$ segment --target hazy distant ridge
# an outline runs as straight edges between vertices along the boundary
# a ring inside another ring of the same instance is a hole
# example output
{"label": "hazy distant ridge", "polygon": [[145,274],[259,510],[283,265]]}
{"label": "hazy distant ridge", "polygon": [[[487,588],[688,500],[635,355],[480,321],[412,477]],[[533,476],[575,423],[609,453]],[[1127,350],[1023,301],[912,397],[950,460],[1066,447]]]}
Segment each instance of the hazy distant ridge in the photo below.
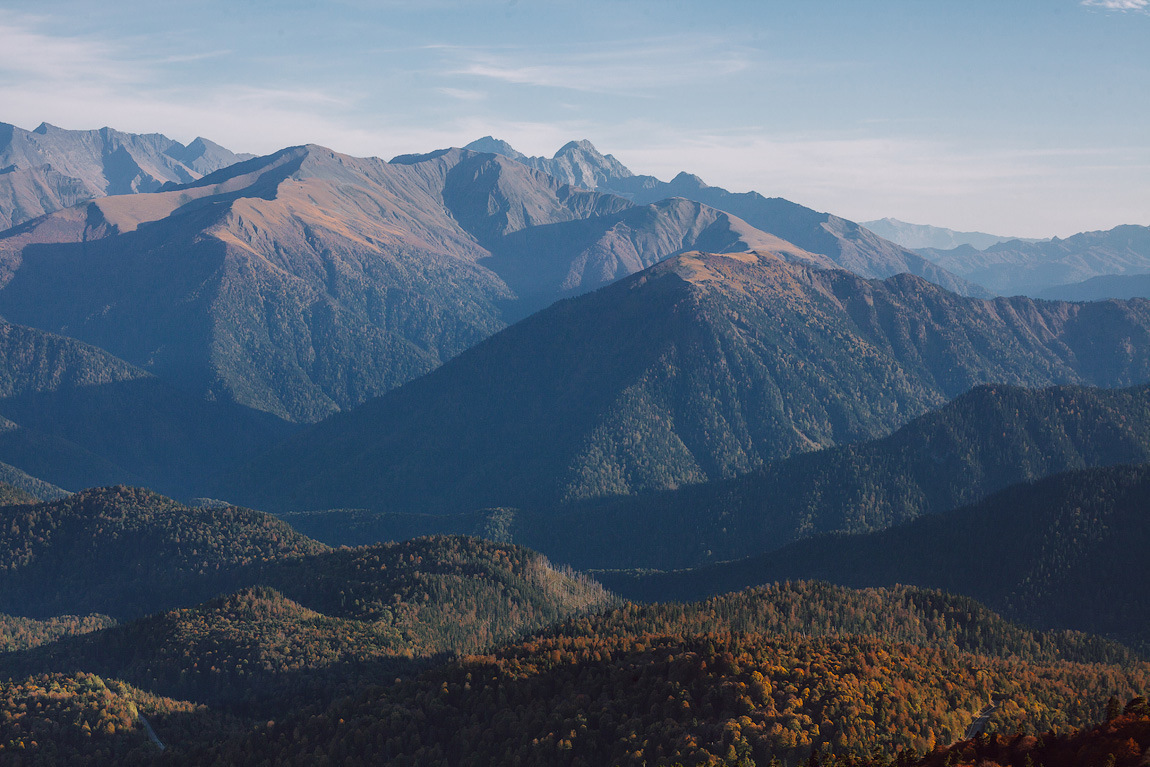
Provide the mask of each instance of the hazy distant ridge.
{"label": "hazy distant ridge", "polygon": [[1004,295],[1029,295],[1039,297],[1060,286],[1066,287],[1050,295],[1079,299],[1095,297],[1088,286],[1077,289],[1074,284],[1105,275],[1133,275],[1150,272],[1150,226],[1122,225],[1106,231],[1083,232],[1067,238],[1033,242],[1014,240],[993,245],[981,251],[966,245],[949,250],[922,249],[923,255],[954,273]]}
{"label": "hazy distant ridge", "polygon": [[1026,242],[1038,241],[1021,238],[996,235],[979,232],[958,231],[947,228],[920,224],[913,224],[889,217],[877,220],[861,222],[863,226],[875,233],[903,247],[914,250],[922,248],[950,249],[966,244],[980,251],[998,243],[1017,239]]}

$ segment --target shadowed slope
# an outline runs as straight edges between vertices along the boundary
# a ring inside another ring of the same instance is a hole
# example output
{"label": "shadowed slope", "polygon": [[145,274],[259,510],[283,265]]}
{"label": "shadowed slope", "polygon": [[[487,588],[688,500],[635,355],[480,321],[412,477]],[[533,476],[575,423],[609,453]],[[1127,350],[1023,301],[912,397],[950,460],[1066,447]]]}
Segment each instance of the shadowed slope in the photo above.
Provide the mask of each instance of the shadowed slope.
{"label": "shadowed slope", "polygon": [[651,599],[692,599],[749,585],[791,578],[816,578],[855,587],[902,583],[966,594],[1015,619],[1044,628],[1076,629],[1114,636],[1145,648],[1150,641],[1150,601],[1145,590],[1136,586],[1150,538],[1150,467],[1090,468],[1008,488],[979,503],[866,535],[820,537],[798,542],[772,553],[694,571],[608,579],[609,585],[630,596]]}
{"label": "shadowed slope", "polygon": [[873,531],[968,504],[1011,485],[1078,468],[1150,461],[1150,386],[1116,391],[1067,387],[1037,390],[981,386],[881,439],[795,456],[741,477],[645,495],[605,499],[531,514],[518,513],[511,526],[510,538],[584,568],[681,568],[756,555],[812,535]]}
{"label": "shadowed slope", "polygon": [[[171,492],[186,492],[202,478],[257,452],[284,436],[291,428],[269,416],[229,404],[200,400],[97,348],[76,340],[0,321],[0,461],[61,487],[73,489],[124,482],[150,485]],[[36,492],[58,492],[58,488],[42,488]]]}

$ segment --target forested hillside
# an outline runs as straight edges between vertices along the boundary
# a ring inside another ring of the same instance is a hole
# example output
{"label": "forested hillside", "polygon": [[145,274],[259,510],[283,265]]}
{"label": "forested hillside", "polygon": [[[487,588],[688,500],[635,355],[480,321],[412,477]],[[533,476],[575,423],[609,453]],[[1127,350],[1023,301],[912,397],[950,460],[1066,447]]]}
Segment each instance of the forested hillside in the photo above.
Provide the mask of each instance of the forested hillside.
{"label": "forested hillside", "polygon": [[1150,466],[1086,469],[1008,488],[974,505],[866,535],[837,535],[800,541],[776,552],[689,572],[607,577],[606,582],[626,595],[654,600],[689,599],[787,578],[817,578],[855,587],[903,583],[968,595],[1015,619],[1032,625],[1077,629],[1115,636],[1145,647],[1150,638],[1150,605],[1145,590],[1133,585],[1150,541]]}
{"label": "forested hillside", "polygon": [[63,614],[101,612],[120,619],[142,615],[172,606],[192,604],[214,595],[231,583],[240,567],[322,552],[328,548],[295,532],[288,525],[264,513],[232,507],[194,509],[140,488],[115,487],[81,492],[52,503],[0,507],[0,611],[42,618]]}
{"label": "forested hillside", "polygon": [[137,765],[154,763],[161,752],[151,741],[139,721],[140,715],[169,717],[176,722],[200,714],[195,704],[158,698],[115,680],[105,680],[88,672],[65,675],[40,675],[20,680],[0,681],[0,762],[25,767],[47,767],[63,764],[96,767],[103,765]]}
{"label": "forested hillside", "polygon": [[990,381],[1029,386],[1068,382],[1121,387],[1150,377],[1150,303],[1060,304],[1019,298],[985,301],[962,298],[911,276],[869,282],[846,272],[810,269],[766,255],[687,255],[677,257],[595,293],[553,306],[479,345],[423,379],[294,436],[257,461],[236,471],[215,495],[278,511],[354,507],[383,511],[449,513],[489,507],[539,507],[563,501],[650,491],[742,474],[793,454],[882,435],[976,385]]}
{"label": "forested hillside", "polygon": [[1150,684],[1147,665],[1109,666],[1058,662],[1031,662],[858,636],[814,636],[727,632],[720,619],[716,631],[674,630],[675,618],[669,617],[667,633],[645,631],[649,618],[630,623],[634,608],[606,617],[616,628],[600,633],[594,619],[588,632],[558,631],[446,665],[409,682],[372,689],[229,742],[184,754],[186,763],[211,764],[306,763],[324,759],[345,763],[369,759],[418,764],[525,763],[576,765],[609,764],[768,764],[773,757],[793,763],[832,754],[861,756],[912,748],[921,754],[960,739],[977,713],[993,700],[998,701],[989,720],[992,729],[1036,733],[1084,725],[1101,718],[1109,695],[1130,699]]}
{"label": "forested hillside", "polygon": [[1087,729],[1060,734],[1048,733],[1037,735],[998,733],[965,740],[934,752],[915,764],[925,767],[965,767],[984,764],[1040,764],[1049,767],[1088,767],[1095,765],[1122,767],[1138,767],[1146,762],[1145,755],[1150,747],[1150,709],[1144,696],[1129,699],[1124,706],[1116,697],[1108,701],[1105,720]]}
{"label": "forested hillside", "polygon": [[1088,634],[1064,630],[1043,632],[1009,621],[969,597],[909,586],[853,588],[817,581],[782,581],[726,593],[696,602],[629,603],[606,612],[570,619],[541,634],[548,636],[606,637],[633,634],[666,635],[767,633],[788,636],[831,637],[867,636],[916,645],[992,656],[1013,657],[1032,662],[1049,663],[1064,661],[1089,664],[1138,665],[1139,656],[1123,645]]}
{"label": "forested hillside", "polygon": [[[1106,698],[1146,694],[1150,668],[1123,646],[1068,632],[1042,634],[1007,622],[969,599],[909,588],[854,591],[824,584],[788,583],[690,604],[615,606],[596,583],[556,570],[525,548],[451,537],[253,561],[259,584],[202,603],[0,656],[0,677],[11,677],[1,710],[5,749],[19,748],[28,764],[45,764],[62,754],[94,764],[304,764],[366,760],[446,764],[531,762],[569,764],[721,763],[871,754],[946,745],[961,738],[978,712],[994,700],[991,728],[1011,732],[1066,731],[1101,717]],[[167,750],[149,749],[136,713],[144,713]],[[162,512],[142,510],[143,526],[169,527]],[[198,709],[171,698],[208,702]],[[444,652],[473,653],[452,660]]]}
{"label": "forested hillside", "polygon": [[103,615],[76,616],[72,615],[51,617],[45,621],[0,614],[0,653],[27,649],[52,642],[64,636],[86,633],[115,625],[115,620]]}
{"label": "forested hillside", "polygon": [[[997,385],[979,387],[938,409],[920,417],[885,438],[794,456],[738,478],[690,486],[671,491],[580,503],[533,513],[518,512],[509,526],[510,538],[580,567],[605,568],[647,567],[670,569],[745,557],[776,549],[794,540],[820,534],[869,532],[968,504],[1006,487],[1072,469],[1150,461],[1150,386],[1116,390],[1060,386],[1039,390]],[[319,516],[308,522],[323,540]],[[662,532],[652,539],[647,533],[654,528]],[[341,526],[333,519],[332,533]]]}

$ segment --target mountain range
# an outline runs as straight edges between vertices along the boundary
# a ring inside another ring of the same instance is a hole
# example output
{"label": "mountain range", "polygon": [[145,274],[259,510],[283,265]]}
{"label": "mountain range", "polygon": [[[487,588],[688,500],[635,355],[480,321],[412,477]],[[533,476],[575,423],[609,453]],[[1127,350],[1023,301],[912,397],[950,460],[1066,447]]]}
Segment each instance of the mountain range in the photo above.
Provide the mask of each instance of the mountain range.
{"label": "mountain range", "polygon": [[167,183],[187,183],[252,156],[234,153],[204,138],[197,138],[186,146],[159,134],[131,134],[108,128],[96,130],[66,130],[44,122],[31,132],[6,123],[0,123],[0,230],[97,197],[157,191]]}
{"label": "mountain range", "polygon": [[765,254],[691,254],[677,256],[598,291],[554,305],[467,351],[423,379],[291,437],[219,487],[220,496],[279,511],[355,507],[387,511],[449,513],[496,506],[535,507],[565,501],[662,489],[741,474],[797,453],[879,436],[981,383],[995,381],[1030,387],[1069,382],[1121,387],[1150,379],[1150,302],[1067,304],[1018,299],[966,299],[910,275],[869,281],[845,271],[812,269]]}
{"label": "mountain range", "polygon": [[1074,300],[1090,300],[1097,297],[1122,298],[1135,293],[1121,291],[1116,295],[1092,295],[1087,287],[1075,288],[1076,284],[1093,278],[1111,275],[1136,275],[1150,272],[1150,226],[1124,225],[1105,231],[1084,232],[1070,237],[1031,242],[1020,240],[1002,242],[980,250],[967,245],[947,250],[923,248],[920,253],[943,268],[1003,295],[1026,295]]}
{"label": "mountain range", "polygon": [[301,764],[678,764],[861,767],[997,763],[1021,766],[1032,756],[1136,767],[1150,746],[1150,607],[1141,578],[1150,535],[1150,300],[1076,302],[993,297],[998,287],[1094,273],[1092,287],[1040,288],[1070,295],[1137,277],[1143,226],[1043,242],[1007,241],[956,259],[961,275],[856,223],[785,200],[715,188],[685,172],[668,182],[634,173],[584,140],[565,145],[551,158],[527,157],[497,139],[384,161],[308,145],[242,158],[199,138],[187,147],[160,136],[0,126],[0,340],[0,584],[0,763],[168,765]]}
{"label": "mountain range", "polygon": [[0,314],[15,322],[70,336],[97,346],[197,396],[262,410],[291,421],[313,421],[410,381],[525,314],[560,297],[587,291],[686,249],[741,250],[757,246],[806,263],[829,265],[826,259],[758,231],[727,214],[680,199],[640,207],[618,197],[577,190],[505,158],[456,150],[388,162],[352,158],[315,146],[294,148],[234,165],[191,184],[158,192],[104,198],[33,221],[0,235]]}
{"label": "mountain range", "polygon": [[825,213],[821,213],[781,198],[767,198],[755,192],[733,193],[719,187],[709,186],[696,176],[683,171],[668,183],[651,176],[634,174],[611,155],[603,155],[588,141],[573,141],[563,146],[552,158],[526,157],[505,142],[489,136],[469,144],[466,148],[503,155],[571,184],[620,195],[641,204],[669,198],[679,197],[708,205],[736,216],[762,231],[769,232],[808,251],[824,255],[836,265],[865,277],[883,278],[902,273],[914,274],[960,294],[984,297],[993,295],[983,287],[966,282],[912,251],[882,238],[859,224]]}

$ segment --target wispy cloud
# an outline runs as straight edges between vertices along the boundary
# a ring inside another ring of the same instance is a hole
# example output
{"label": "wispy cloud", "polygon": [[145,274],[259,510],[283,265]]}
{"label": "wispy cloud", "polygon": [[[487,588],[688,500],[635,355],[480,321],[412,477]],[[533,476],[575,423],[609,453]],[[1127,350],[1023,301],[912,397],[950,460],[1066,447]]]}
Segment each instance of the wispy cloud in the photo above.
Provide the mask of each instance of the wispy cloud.
{"label": "wispy cloud", "polygon": [[332,92],[310,87],[290,88],[242,84],[174,85],[165,78],[165,67],[226,55],[225,50],[184,56],[179,53],[159,55],[123,46],[95,36],[64,36],[51,33],[47,20],[0,11],[0,102],[4,110],[3,119],[30,129],[44,120],[67,128],[84,129],[109,125],[127,131],[162,132],[183,142],[202,134],[225,143],[237,151],[270,151],[291,144],[320,140],[334,143],[338,136],[349,140],[339,148],[351,151],[370,144],[363,132],[338,124],[337,113],[349,106],[348,99]]}
{"label": "wispy cloud", "polygon": [[1141,11],[1146,12],[1150,4],[1150,0],[1082,0],[1081,4],[1084,6],[1101,8],[1106,10],[1121,11]]}
{"label": "wispy cloud", "polygon": [[162,57],[158,63],[169,64],[186,63],[206,60],[231,55],[233,51],[226,50],[218,50],[184,54],[175,54]]}
{"label": "wispy cloud", "polygon": [[444,76],[482,78],[515,85],[525,85],[576,91],[647,96],[652,89],[676,87],[746,71],[754,65],[753,55],[725,41],[677,38],[603,43],[590,50],[585,46],[555,47],[486,48],[451,46],[439,46],[435,49],[451,59],[443,72]]}
{"label": "wispy cloud", "polygon": [[447,87],[441,87],[436,89],[439,93],[461,101],[481,101],[487,99],[487,94],[483,91],[463,89]]}
{"label": "wispy cloud", "polygon": [[58,81],[122,83],[140,81],[143,73],[116,59],[114,46],[101,41],[76,37],[52,36],[35,31],[34,27],[14,15],[0,11],[0,71],[9,81],[15,78],[33,82]]}

